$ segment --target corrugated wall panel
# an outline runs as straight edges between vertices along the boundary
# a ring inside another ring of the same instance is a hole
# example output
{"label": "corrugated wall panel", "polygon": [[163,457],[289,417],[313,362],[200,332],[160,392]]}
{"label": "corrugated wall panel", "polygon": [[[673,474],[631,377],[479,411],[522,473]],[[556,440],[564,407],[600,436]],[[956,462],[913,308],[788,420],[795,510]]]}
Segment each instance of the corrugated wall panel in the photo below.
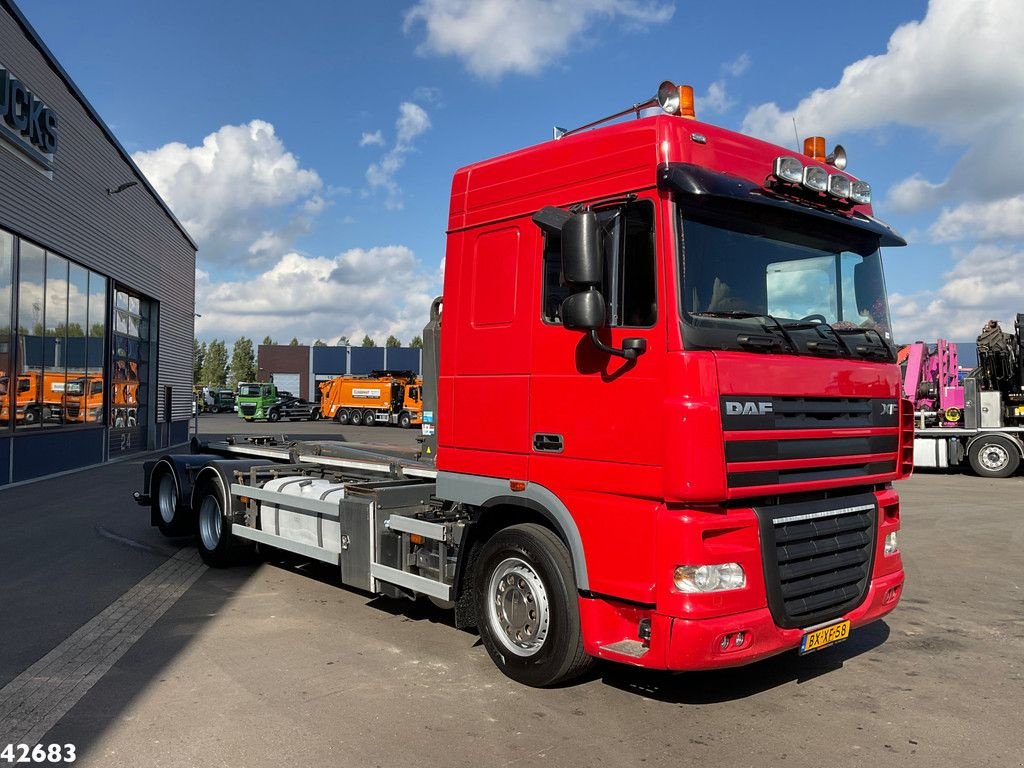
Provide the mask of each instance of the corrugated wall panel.
{"label": "corrugated wall panel", "polygon": [[0,7],[0,63],[25,82],[29,89],[58,114],[60,143],[54,159],[52,180],[14,151],[0,150],[0,225],[53,251],[104,274],[159,302],[158,392],[154,393],[157,421],[163,421],[162,386],[173,386],[172,419],[187,419],[191,413],[192,357],[195,252],[190,242],[143,183],[114,196],[105,190],[139,178],[131,164],[125,160],[5,7]]}

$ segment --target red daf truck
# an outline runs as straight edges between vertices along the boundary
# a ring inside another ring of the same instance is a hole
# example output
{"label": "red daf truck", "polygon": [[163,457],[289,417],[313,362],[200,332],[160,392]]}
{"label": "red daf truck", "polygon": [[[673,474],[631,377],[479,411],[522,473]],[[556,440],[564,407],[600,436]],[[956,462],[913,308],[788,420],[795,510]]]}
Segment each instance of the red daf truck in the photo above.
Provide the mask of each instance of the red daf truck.
{"label": "red daf truck", "polygon": [[[394,596],[428,596],[453,608],[458,626],[476,626],[493,661],[505,674],[527,685],[546,686],[578,676],[594,657],[652,669],[701,670],[742,665],[785,651],[809,652],[842,640],[895,608],[905,579],[897,540],[901,504],[892,483],[912,471],[913,413],[900,397],[879,248],[905,242],[872,214],[869,185],[845,173],[845,152],[826,154],[823,140],[810,140],[801,153],[694,120],[691,89],[664,83],[654,99],[582,129],[557,132],[553,140],[458,170],[452,184],[443,300],[436,300],[424,336],[423,456],[418,460],[326,443],[204,445],[148,463],[140,501],[165,533],[195,532],[203,559],[219,566],[253,543],[296,552],[335,565],[344,584]],[[642,109],[661,106],[661,114],[642,117]]]}

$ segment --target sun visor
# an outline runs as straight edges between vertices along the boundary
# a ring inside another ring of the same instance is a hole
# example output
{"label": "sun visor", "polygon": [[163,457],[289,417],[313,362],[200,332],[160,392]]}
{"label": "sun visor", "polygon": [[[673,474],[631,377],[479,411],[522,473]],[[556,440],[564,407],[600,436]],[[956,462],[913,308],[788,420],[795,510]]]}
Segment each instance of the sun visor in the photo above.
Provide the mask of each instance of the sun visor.
{"label": "sun visor", "polygon": [[750,206],[765,212],[770,210],[803,218],[812,217],[820,223],[852,228],[862,235],[871,235],[879,238],[879,245],[885,247],[903,246],[908,244],[892,227],[870,216],[857,212],[833,211],[801,201],[789,199],[748,180],[689,164],[678,163],[662,166],[659,170],[659,187],[672,190],[678,195],[685,196],[690,203],[715,207]]}

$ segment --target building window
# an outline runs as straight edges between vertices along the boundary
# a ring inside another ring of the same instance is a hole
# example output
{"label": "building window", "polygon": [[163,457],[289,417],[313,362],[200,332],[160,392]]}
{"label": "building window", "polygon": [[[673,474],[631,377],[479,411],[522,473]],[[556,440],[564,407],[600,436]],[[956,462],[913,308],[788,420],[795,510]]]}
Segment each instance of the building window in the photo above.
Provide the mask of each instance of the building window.
{"label": "building window", "polygon": [[9,429],[12,410],[10,404],[13,389],[10,382],[13,366],[12,343],[13,279],[14,253],[14,237],[9,233],[0,231],[0,431]]}
{"label": "building window", "polygon": [[[103,366],[103,353],[106,337],[107,278],[24,240],[18,240],[17,327],[14,346],[5,359],[0,352],[0,369],[6,372],[8,396],[1,395],[0,423],[7,426],[13,418],[16,430],[50,429],[89,423],[103,424],[105,393]],[[0,276],[0,311],[4,310],[4,282]],[[11,408],[11,381],[15,392]],[[0,244],[5,234],[13,242],[13,237],[0,232]],[[8,279],[7,295],[13,288]],[[9,305],[5,315],[10,316]]]}
{"label": "building window", "polygon": [[116,286],[114,293],[111,375],[110,449],[112,454],[144,449],[147,441],[146,428],[148,421],[149,395],[150,333],[151,302],[121,286]]}

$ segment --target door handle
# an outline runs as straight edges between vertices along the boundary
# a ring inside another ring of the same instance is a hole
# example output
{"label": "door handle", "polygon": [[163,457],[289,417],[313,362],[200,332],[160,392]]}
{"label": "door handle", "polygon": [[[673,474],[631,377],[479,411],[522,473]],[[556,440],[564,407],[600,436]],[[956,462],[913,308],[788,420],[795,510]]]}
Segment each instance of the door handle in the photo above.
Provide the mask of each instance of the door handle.
{"label": "door handle", "polygon": [[542,452],[562,453],[563,449],[563,440],[562,435],[558,434],[544,433],[535,433],[533,437],[533,447],[535,451]]}

